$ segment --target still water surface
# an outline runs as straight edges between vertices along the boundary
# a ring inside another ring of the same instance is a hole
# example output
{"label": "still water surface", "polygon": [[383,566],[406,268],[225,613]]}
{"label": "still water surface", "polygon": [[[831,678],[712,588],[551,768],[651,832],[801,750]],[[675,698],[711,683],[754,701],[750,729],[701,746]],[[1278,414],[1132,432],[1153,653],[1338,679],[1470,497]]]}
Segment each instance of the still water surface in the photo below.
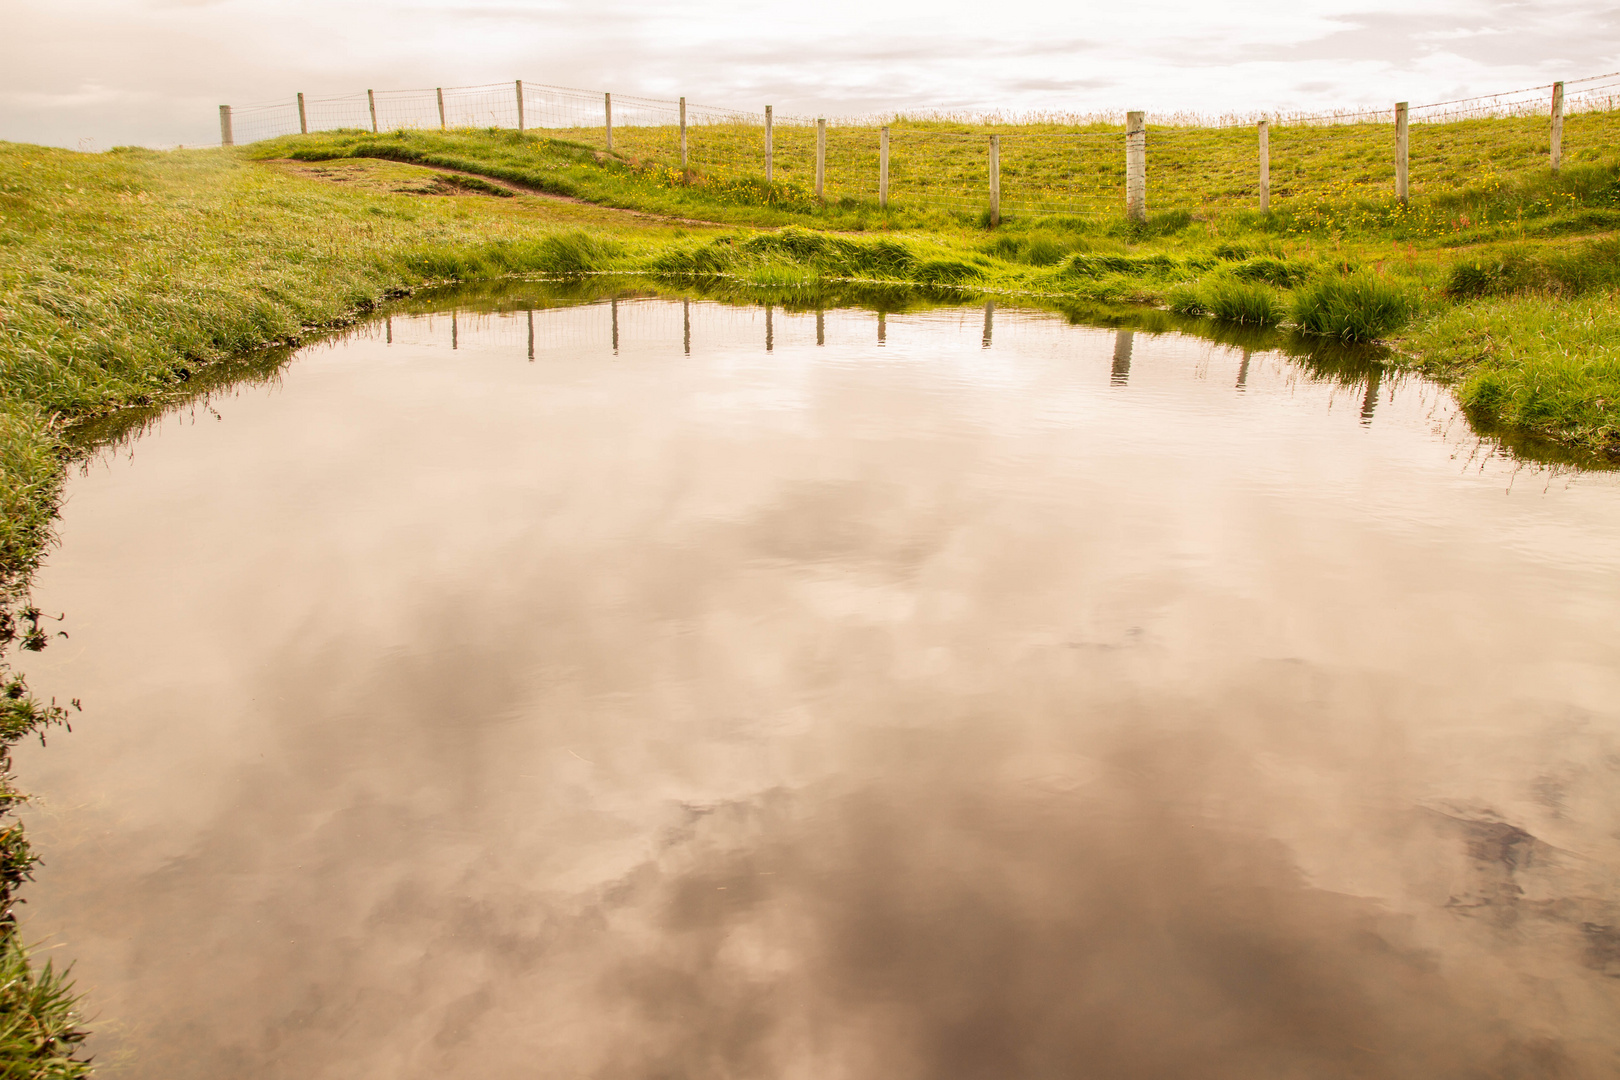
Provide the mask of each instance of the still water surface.
{"label": "still water surface", "polygon": [[970,309],[903,315],[807,314],[641,299],[512,313],[404,316],[300,353],[273,385],[244,386],[162,419],[72,480],[55,551],[35,591],[73,635],[29,662],[36,690],[85,701],[73,731],[19,757],[44,868],[29,892],[27,932],[76,962],[106,1077],[128,1080],[576,1077],[982,1078],[1613,1077],[1620,1071],[1620,489],[1612,476],[1522,467],[1478,444],[1443,392],[1419,381],[1338,386],[1278,354],[1068,324],[1046,314]]}

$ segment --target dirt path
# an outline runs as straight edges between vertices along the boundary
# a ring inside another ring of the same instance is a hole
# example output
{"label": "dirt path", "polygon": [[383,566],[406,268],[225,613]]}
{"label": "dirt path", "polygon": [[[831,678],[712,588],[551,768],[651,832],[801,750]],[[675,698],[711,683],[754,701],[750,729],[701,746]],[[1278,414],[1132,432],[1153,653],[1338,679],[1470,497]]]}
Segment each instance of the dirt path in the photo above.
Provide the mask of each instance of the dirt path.
{"label": "dirt path", "polygon": [[[304,161],[292,159],[266,159],[265,163],[287,169],[315,179],[331,182],[345,182],[349,178],[332,175],[332,166],[355,162],[380,163],[405,169],[423,171],[448,177],[461,177],[520,196],[536,197],[552,201],[592,207],[599,210],[647,221],[688,225],[707,228],[724,227],[723,223],[607,206],[576,197],[546,191],[537,187],[465,170],[416,162],[403,162],[382,158],[356,158],[331,159],[327,161]],[[466,194],[478,194],[473,189]]]}

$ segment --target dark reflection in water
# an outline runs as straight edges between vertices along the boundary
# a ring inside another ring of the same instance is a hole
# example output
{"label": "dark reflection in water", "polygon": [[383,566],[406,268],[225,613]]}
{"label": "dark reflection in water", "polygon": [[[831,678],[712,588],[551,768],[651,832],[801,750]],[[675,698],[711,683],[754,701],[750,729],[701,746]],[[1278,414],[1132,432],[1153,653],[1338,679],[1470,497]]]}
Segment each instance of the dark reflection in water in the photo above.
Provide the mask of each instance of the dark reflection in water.
{"label": "dark reflection in water", "polygon": [[1112,385],[1123,386],[1128,384],[1134,340],[1134,334],[1132,330],[1122,329],[1115,332],[1111,378]]}
{"label": "dark reflection in water", "polygon": [[373,334],[307,350],[274,382],[166,418],[76,479],[39,600],[72,613],[74,638],[30,662],[37,687],[86,701],[74,733],[21,760],[47,865],[31,895],[29,931],[77,959],[108,1077],[589,1077],[1612,1077],[1620,1066],[1620,720],[1619,489],[1610,477],[1523,469],[1475,441],[1434,388],[1302,369],[1251,338],[1231,346],[980,307],[880,315],[843,311],[623,299],[595,305],[395,316]]}

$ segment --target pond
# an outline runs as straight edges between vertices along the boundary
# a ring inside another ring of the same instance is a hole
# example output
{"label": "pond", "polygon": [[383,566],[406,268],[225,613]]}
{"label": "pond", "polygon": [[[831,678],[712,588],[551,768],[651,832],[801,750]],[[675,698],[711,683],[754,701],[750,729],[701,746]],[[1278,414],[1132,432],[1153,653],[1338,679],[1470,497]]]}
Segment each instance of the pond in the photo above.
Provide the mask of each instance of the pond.
{"label": "pond", "polygon": [[1445,390],[1365,364],[1293,358],[1278,337],[1227,344],[986,305],[816,311],[639,295],[567,299],[532,286],[528,298],[429,298],[123,434],[74,477],[36,598],[71,634],[27,663],[36,692],[84,701],[71,732],[18,752],[30,833],[46,860],[22,910],[41,956],[74,961],[104,1076],[144,1080],[499,1077],[1419,1077],[1612,1076],[1620,1066],[1620,489],[1614,475],[1530,464],[1472,433]]}

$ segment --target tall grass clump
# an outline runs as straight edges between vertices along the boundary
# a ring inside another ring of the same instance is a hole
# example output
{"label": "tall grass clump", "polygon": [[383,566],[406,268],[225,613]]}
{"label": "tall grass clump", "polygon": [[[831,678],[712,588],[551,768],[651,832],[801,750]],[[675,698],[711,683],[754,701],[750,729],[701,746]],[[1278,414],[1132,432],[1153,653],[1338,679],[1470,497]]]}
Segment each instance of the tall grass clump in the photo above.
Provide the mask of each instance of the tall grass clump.
{"label": "tall grass clump", "polygon": [[1363,272],[1346,276],[1328,275],[1305,284],[1293,293],[1292,316],[1302,331],[1348,342],[1364,342],[1382,338],[1406,325],[1416,313],[1416,305],[1403,289],[1377,276]]}
{"label": "tall grass clump", "polygon": [[1575,296],[1597,289],[1620,287],[1620,240],[1610,237],[1585,242],[1579,245],[1540,252],[1520,246],[1456,262],[1449,271],[1445,293],[1455,299],[1472,299],[1490,296],[1506,296],[1536,293]]}
{"label": "tall grass clump", "polygon": [[559,276],[581,276],[604,269],[623,247],[609,238],[581,230],[549,235],[541,240],[533,257],[534,269]]}
{"label": "tall grass clump", "polygon": [[1251,326],[1273,326],[1281,321],[1285,312],[1284,306],[1277,292],[1262,281],[1248,281],[1223,275],[1213,275],[1204,282],[1201,291],[1203,305],[1210,315],[1223,321]]}

